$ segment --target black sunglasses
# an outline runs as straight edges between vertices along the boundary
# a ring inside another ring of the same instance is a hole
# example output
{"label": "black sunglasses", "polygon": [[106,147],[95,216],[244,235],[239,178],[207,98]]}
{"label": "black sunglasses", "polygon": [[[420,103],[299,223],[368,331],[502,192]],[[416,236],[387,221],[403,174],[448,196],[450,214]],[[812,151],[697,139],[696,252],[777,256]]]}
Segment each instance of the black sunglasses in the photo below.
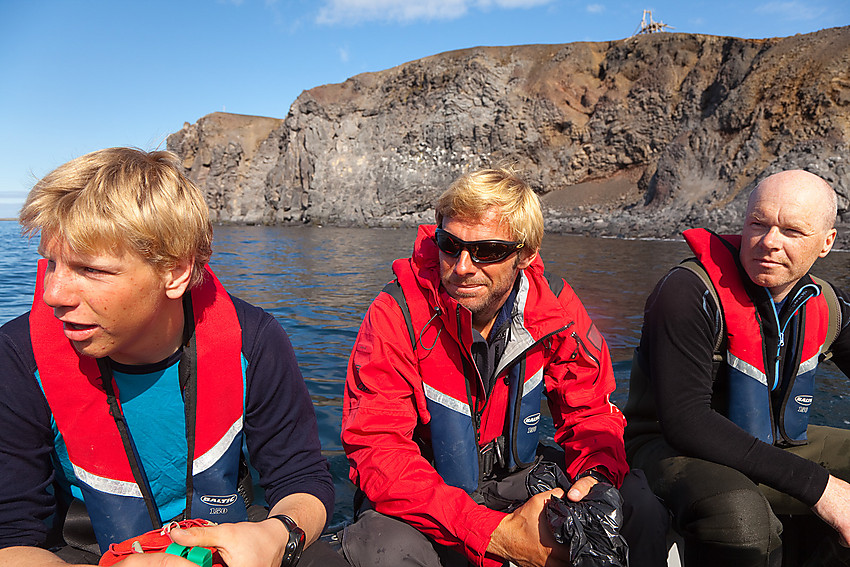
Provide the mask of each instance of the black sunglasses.
{"label": "black sunglasses", "polygon": [[524,246],[524,243],[498,240],[465,241],[438,227],[435,232],[435,241],[439,249],[450,257],[455,258],[461,254],[462,250],[466,249],[474,262],[486,264],[500,262]]}

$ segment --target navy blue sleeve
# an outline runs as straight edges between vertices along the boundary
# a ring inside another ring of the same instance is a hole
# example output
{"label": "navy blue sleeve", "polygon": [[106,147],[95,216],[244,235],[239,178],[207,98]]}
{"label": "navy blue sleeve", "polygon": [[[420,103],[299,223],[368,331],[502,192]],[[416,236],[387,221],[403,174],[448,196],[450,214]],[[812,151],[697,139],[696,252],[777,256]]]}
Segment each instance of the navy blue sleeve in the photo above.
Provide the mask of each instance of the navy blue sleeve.
{"label": "navy blue sleeve", "polygon": [[313,404],[300,371],[291,342],[284,330],[274,317],[261,309],[234,298],[234,302],[243,332],[243,353],[248,361],[245,431],[250,460],[260,474],[260,482],[266,492],[266,500],[270,506],[289,494],[306,493],[316,496],[326,507],[328,521],[332,518],[334,499],[334,486],[327,461],[321,452],[317,420]]}
{"label": "navy blue sleeve", "polygon": [[30,341],[28,314],[4,324],[0,332],[0,548],[15,546],[44,546],[47,540],[50,517],[55,513],[56,503],[50,487],[54,476],[51,454],[54,445],[47,405],[35,378],[36,367]]}

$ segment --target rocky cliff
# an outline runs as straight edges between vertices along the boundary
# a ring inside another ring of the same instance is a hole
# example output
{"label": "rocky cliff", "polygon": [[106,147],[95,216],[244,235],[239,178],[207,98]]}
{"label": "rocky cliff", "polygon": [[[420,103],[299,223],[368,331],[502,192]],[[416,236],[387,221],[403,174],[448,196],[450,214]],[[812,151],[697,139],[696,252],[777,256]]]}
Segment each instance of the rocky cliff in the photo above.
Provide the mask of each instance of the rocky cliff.
{"label": "rocky cliff", "polygon": [[688,34],[659,33],[610,42],[473,48],[436,55],[383,71],[358,75],[340,84],[320,86],[301,93],[284,120],[213,113],[169,136],[168,147],[182,157],[191,177],[204,188],[215,220],[260,223],[306,222],[358,226],[410,225],[433,218],[432,201],[457,175],[472,168],[509,163],[516,165],[541,196],[550,230],[638,236],[668,236],[687,226],[700,225],[722,230],[739,228],[747,192],[764,176],[786,168],[804,168],[825,177],[838,192],[841,214],[847,212],[850,190],[850,26],[795,37],[756,40]]}

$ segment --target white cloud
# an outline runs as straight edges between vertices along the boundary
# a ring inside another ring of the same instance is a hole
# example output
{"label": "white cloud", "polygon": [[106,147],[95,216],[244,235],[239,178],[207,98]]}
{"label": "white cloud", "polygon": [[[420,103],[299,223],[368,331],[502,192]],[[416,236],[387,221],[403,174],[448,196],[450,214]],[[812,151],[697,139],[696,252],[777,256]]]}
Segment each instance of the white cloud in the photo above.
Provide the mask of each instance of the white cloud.
{"label": "white cloud", "polygon": [[487,7],[495,5],[496,7],[509,9],[520,8],[524,9],[544,5],[550,3],[552,0],[491,0],[493,1],[485,0],[480,0],[476,2],[470,2],[470,4],[474,4],[480,7]]}
{"label": "white cloud", "polygon": [[324,6],[320,7],[316,22],[320,24],[331,25],[344,23],[353,24],[369,21],[376,21],[408,23],[417,20],[450,20],[462,17],[471,9],[522,9],[548,4],[554,0],[422,0],[418,1],[404,0],[325,0]]}
{"label": "white cloud", "polygon": [[786,20],[812,20],[821,16],[825,11],[823,7],[796,1],[773,1],[757,6],[754,11],[759,14],[779,17]]}
{"label": "white cloud", "polygon": [[341,62],[345,63],[349,61],[349,52],[347,48],[340,48],[338,49],[339,57]]}
{"label": "white cloud", "polygon": [[599,4],[591,4],[586,7],[586,11],[593,14],[599,14],[603,12],[604,12],[605,8],[603,5]]}

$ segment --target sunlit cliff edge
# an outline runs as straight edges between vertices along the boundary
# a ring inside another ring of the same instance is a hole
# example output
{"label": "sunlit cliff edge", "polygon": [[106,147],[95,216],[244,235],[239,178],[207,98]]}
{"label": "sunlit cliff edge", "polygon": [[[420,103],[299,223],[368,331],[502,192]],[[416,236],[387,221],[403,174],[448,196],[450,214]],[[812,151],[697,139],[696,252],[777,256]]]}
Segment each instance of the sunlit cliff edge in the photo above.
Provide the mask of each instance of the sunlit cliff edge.
{"label": "sunlit cliff edge", "polygon": [[[605,235],[666,237],[690,226],[706,226],[719,231],[739,229],[748,191],[764,176],[783,169],[803,168],[823,176],[838,191],[841,219],[850,223],[850,26],[790,37],[758,40],[675,33],[656,33],[607,42],[472,48],[439,54],[378,72],[357,75],[340,84],[324,85],[305,91],[295,101],[285,119],[213,113],[169,136],[168,147],[179,154],[191,177],[203,187],[215,221],[258,223],[309,223],[348,226],[404,226],[432,220],[434,199],[458,174],[477,167],[512,163],[540,194],[549,230]],[[843,230],[842,247],[850,244],[850,231]]]}

